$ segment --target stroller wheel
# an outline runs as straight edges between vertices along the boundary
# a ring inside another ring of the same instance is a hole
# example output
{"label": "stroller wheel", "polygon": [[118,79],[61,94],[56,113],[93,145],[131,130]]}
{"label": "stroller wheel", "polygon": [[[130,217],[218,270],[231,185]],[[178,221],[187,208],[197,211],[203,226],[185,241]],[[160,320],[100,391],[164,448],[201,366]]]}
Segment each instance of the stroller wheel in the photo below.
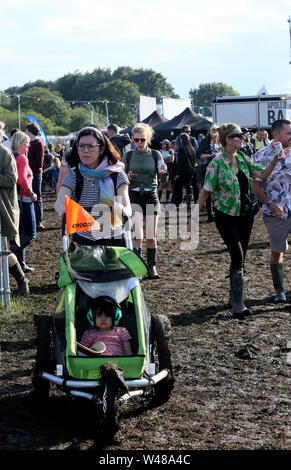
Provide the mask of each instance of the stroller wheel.
{"label": "stroller wheel", "polygon": [[35,404],[42,401],[47,399],[49,395],[49,391],[50,385],[48,381],[43,380],[40,376],[41,371],[51,372],[52,368],[51,349],[50,345],[51,343],[51,324],[52,326],[51,316],[45,315],[35,315],[34,320],[36,327],[37,331],[36,338],[37,348],[35,368],[34,373],[32,378],[32,382],[34,390],[32,397]]}
{"label": "stroller wheel", "polygon": [[174,378],[173,374],[170,349],[169,350],[168,342],[171,332],[171,327],[169,319],[163,315],[152,315],[152,333],[151,356],[151,361],[155,363],[156,367],[156,373],[166,369],[169,371],[169,375],[164,379],[156,384],[154,388],[155,399],[162,403],[166,402],[168,400],[174,385]]}

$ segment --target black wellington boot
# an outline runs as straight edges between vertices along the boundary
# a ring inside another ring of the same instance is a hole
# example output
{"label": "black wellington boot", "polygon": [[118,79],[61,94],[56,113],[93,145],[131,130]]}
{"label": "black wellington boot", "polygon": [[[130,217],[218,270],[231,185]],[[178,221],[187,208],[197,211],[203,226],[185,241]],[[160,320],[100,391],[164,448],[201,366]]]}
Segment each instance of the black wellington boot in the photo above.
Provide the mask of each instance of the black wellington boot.
{"label": "black wellington boot", "polygon": [[233,316],[236,318],[243,319],[243,318],[252,314],[252,311],[249,309],[247,309],[243,301],[243,269],[238,269],[230,268],[230,302],[233,309]]}
{"label": "black wellington boot", "polygon": [[9,268],[9,273],[14,277],[16,281],[18,286],[17,293],[20,296],[24,296],[28,295],[29,291],[29,282],[27,278],[26,278],[22,269],[18,261],[17,261],[15,265]]}
{"label": "black wellington boot", "polygon": [[160,275],[157,272],[156,267],[157,249],[155,248],[147,248],[147,260],[149,276],[150,279],[160,279]]}

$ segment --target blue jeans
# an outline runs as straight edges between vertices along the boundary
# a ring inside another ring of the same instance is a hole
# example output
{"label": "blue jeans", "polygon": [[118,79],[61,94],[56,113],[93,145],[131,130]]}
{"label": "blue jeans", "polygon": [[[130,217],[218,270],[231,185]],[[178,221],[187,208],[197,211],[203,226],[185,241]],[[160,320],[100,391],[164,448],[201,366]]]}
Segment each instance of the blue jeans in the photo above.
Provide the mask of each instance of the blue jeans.
{"label": "blue jeans", "polygon": [[37,201],[34,202],[35,216],[36,220],[36,224],[42,222],[43,216],[43,207],[41,191],[42,189],[42,173],[36,172],[34,172],[33,175],[32,188],[33,192],[37,195]]}
{"label": "blue jeans", "polygon": [[25,249],[33,240],[36,236],[36,222],[34,204],[33,202],[21,202],[20,205],[20,216],[19,227],[20,247],[15,246],[11,246],[11,250],[17,257],[18,260],[22,265],[25,261]]}

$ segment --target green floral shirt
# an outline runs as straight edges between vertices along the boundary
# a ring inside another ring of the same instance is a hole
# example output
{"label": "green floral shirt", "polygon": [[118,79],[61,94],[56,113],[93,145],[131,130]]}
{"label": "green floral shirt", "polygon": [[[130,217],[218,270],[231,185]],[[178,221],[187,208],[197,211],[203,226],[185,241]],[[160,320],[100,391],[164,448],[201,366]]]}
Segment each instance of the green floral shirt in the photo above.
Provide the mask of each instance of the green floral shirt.
{"label": "green floral shirt", "polygon": [[[232,164],[223,151],[221,152],[208,164],[204,181],[203,190],[213,193],[213,204],[216,209],[232,216],[238,216],[240,213],[240,208],[241,204],[240,199],[240,188],[237,176],[232,167]],[[238,154],[237,157],[239,168],[248,178],[249,189],[250,187],[250,180],[254,171],[263,171],[264,167],[254,163],[246,154],[242,155]]]}

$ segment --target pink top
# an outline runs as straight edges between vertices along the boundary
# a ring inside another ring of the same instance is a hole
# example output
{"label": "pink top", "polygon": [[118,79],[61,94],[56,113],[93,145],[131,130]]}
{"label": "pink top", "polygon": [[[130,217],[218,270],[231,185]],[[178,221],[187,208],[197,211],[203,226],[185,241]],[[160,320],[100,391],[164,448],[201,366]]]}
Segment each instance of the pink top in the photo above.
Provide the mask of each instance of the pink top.
{"label": "pink top", "polygon": [[23,154],[18,154],[16,158],[16,161],[18,173],[18,177],[17,184],[21,186],[22,192],[23,197],[29,198],[30,203],[31,199],[27,193],[27,189],[31,189],[29,190],[32,191],[32,184],[33,174],[31,169],[29,165],[27,156]]}
{"label": "pink top", "polygon": [[82,337],[81,342],[83,345],[90,348],[96,341],[102,341],[106,346],[106,351],[99,356],[120,356],[125,355],[124,347],[124,343],[128,341],[132,338],[127,329],[123,327],[114,326],[110,331],[103,332],[96,329],[90,329],[85,331]]}

